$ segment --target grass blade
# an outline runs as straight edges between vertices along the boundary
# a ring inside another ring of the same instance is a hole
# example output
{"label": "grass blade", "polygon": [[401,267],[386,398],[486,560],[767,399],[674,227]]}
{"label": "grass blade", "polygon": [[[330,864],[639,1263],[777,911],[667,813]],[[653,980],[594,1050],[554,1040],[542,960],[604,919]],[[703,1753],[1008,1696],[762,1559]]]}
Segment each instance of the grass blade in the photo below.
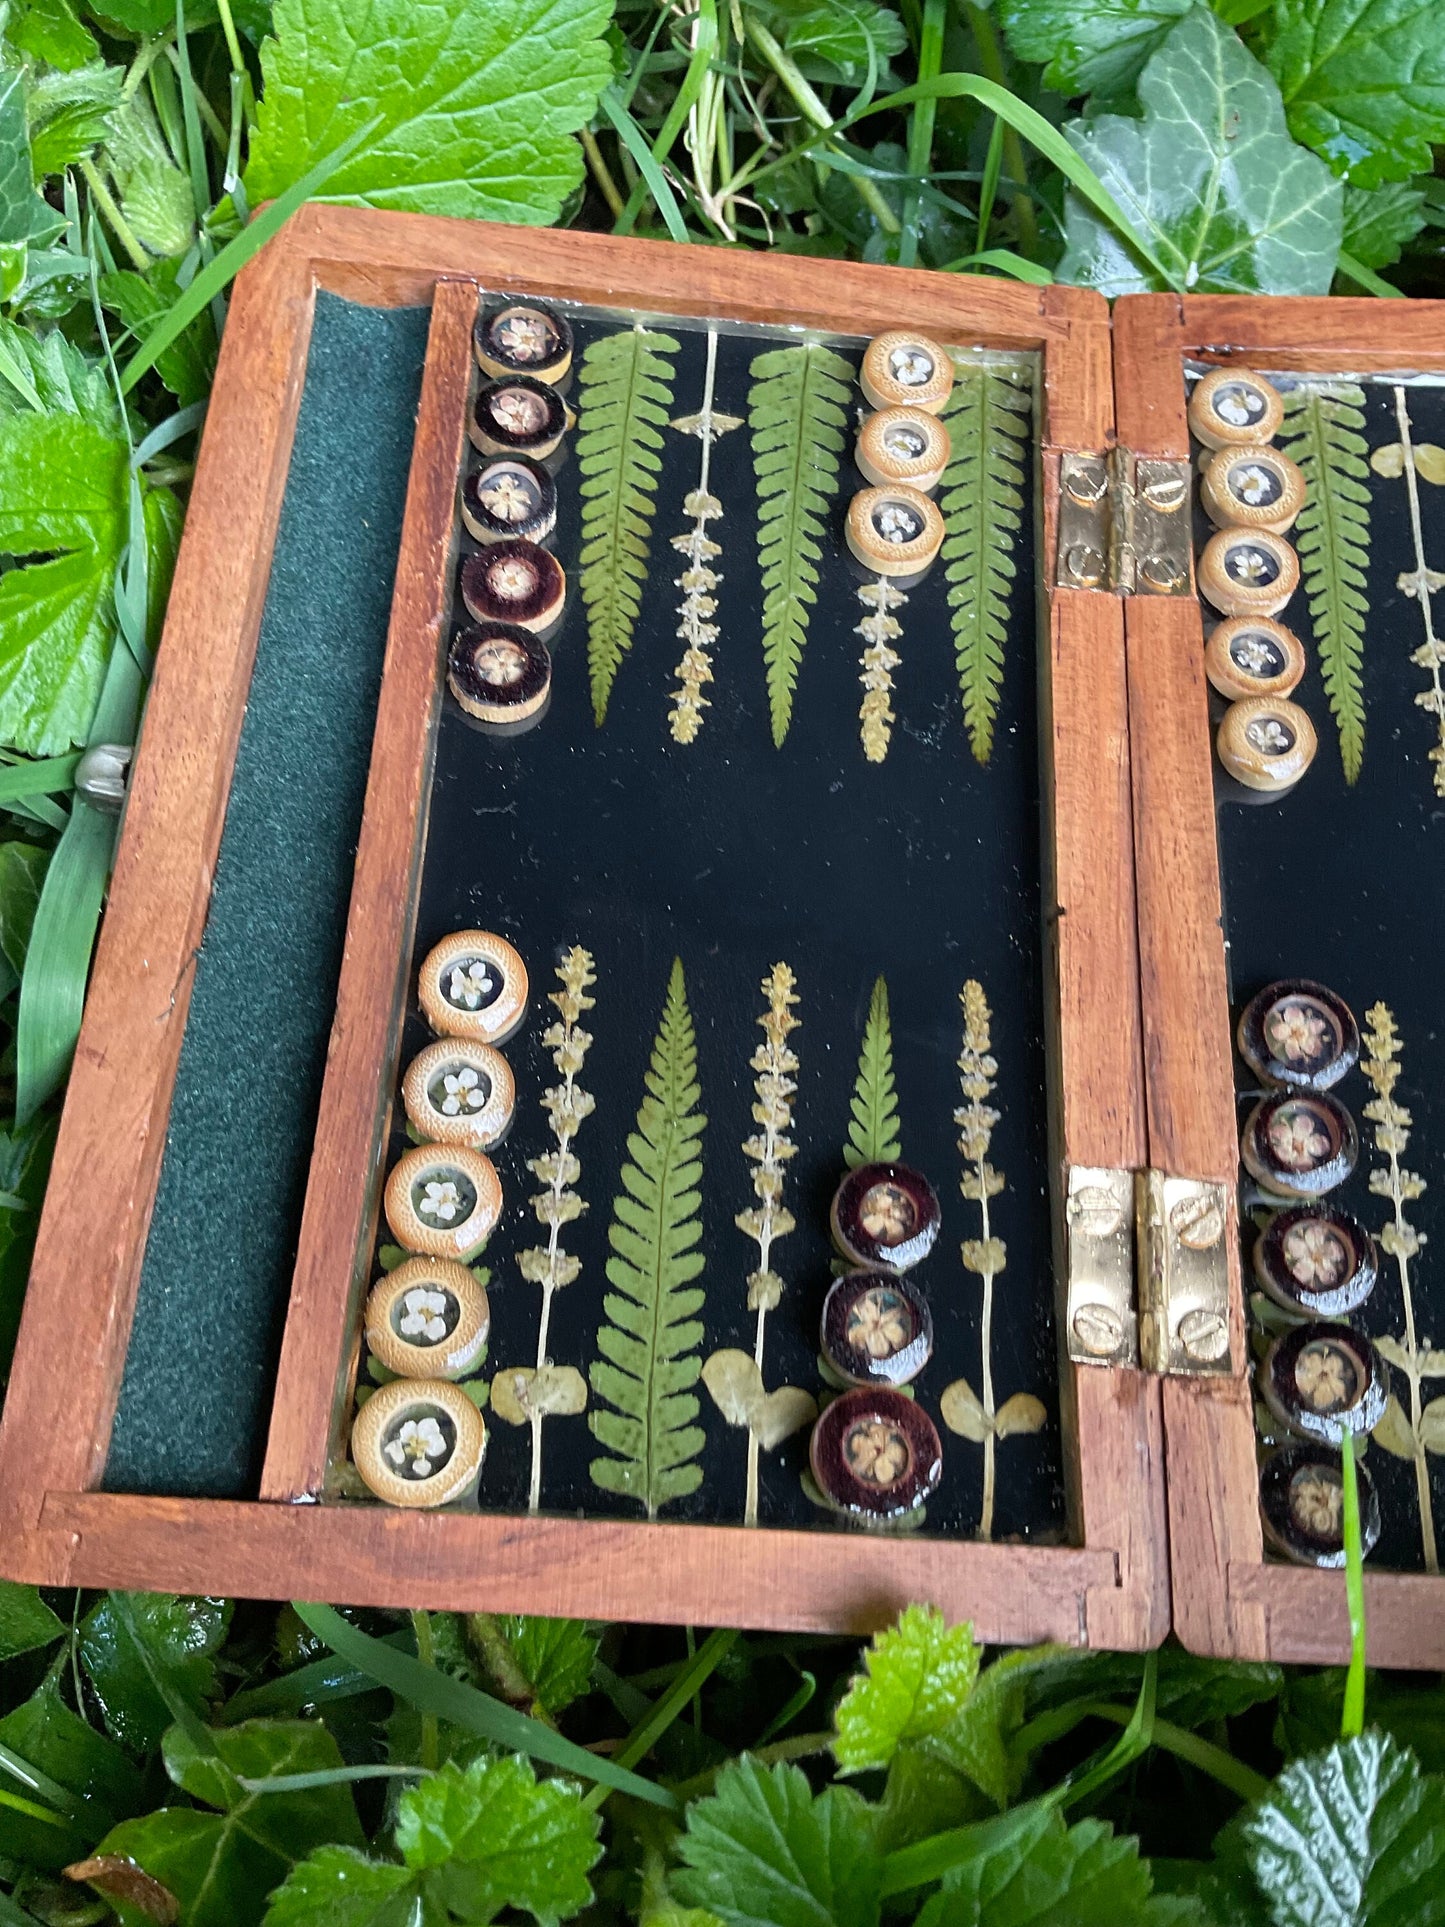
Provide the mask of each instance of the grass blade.
{"label": "grass blade", "polygon": [[1053,285],[1054,277],[1047,268],[1030,261],[1007,249],[987,249],[946,263],[943,271],[965,272],[976,268],[992,268],[1016,280],[1039,286]]}
{"label": "grass blade", "polygon": [[128,393],[156,360],[283,225],[382,125],[383,117],[378,115],[326,156],[263,211],[200,272],[127,363],[121,378],[122,392]]}
{"label": "grass blade", "polygon": [[1379,275],[1358,261],[1343,249],[1337,258],[1336,271],[1369,293],[1382,298],[1406,298],[1401,290],[1387,282]]}
{"label": "grass blade", "polygon": [[1346,1589],[1351,1637],[1351,1655],[1346,1678],[1340,1737],[1347,1739],[1360,1735],[1364,1727],[1366,1672],[1366,1632],[1363,1578],[1363,1550],[1353,1434],[1345,1429],[1341,1441],[1343,1485],[1343,1525]]}
{"label": "grass blade", "polygon": [[672,190],[642,131],[612,87],[602,93],[600,105],[627,148],[643,177],[673,240],[686,245],[690,239]]}
{"label": "grass blade", "polygon": [[570,1742],[548,1726],[358,1630],[330,1606],[293,1601],[293,1609],[311,1631],[344,1660],[420,1710],[433,1713],[489,1741],[671,1811],[678,1806],[674,1796],[664,1788]]}
{"label": "grass blade", "polygon": [[[941,71],[947,12],[946,0],[924,0],[917,64],[919,81],[927,82],[936,79]],[[915,182],[921,182],[927,174],[932,151],[937,101],[930,96],[920,101],[910,117],[908,140],[908,172]],[[899,241],[898,264],[906,267],[916,265],[923,197],[914,186],[905,198],[905,214]]]}
{"label": "grass blade", "polygon": [[[741,1636],[738,1631],[720,1629],[713,1632],[684,1667],[671,1687],[652,1707],[630,1734],[616,1756],[618,1765],[631,1766],[646,1755],[660,1737],[696,1696],[707,1679]],[[587,1795],[584,1804],[595,1809],[607,1798],[610,1789],[597,1786]]]}

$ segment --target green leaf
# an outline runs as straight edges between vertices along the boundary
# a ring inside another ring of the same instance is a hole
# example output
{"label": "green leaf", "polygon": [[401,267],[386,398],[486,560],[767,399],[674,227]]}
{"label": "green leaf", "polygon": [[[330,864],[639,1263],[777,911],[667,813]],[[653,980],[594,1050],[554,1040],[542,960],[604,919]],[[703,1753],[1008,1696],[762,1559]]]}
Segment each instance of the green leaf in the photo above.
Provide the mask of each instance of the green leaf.
{"label": "green leaf", "polygon": [[9,385],[0,385],[0,422],[26,407],[44,413],[75,416],[120,440],[121,426],[114,390],[104,365],[87,359],[58,329],[41,336],[11,321],[0,319],[0,345],[30,386],[33,395],[24,399]]}
{"label": "green leaf", "polygon": [[94,59],[98,50],[94,37],[78,20],[72,0],[18,0],[7,33],[17,48],[59,70],[70,71]]}
{"label": "green leaf", "polygon": [[1358,779],[1364,753],[1365,719],[1361,665],[1368,613],[1368,568],[1371,534],[1363,391],[1351,383],[1303,386],[1286,395],[1280,446],[1302,469],[1308,491],[1294,533],[1324,685],[1337,726],[1346,782]]}
{"label": "green leaf", "polygon": [[195,237],[195,203],[189,178],[173,157],[144,93],[137,91],[111,115],[109,135],[103,157],[114,182],[127,224],[140,243],[153,255],[178,257],[186,252]]}
{"label": "green leaf", "polygon": [[322,1846],[295,1867],[272,1897],[265,1918],[265,1927],[446,1927],[449,1916],[421,1892],[421,1882],[407,1867],[373,1859],[348,1847]]}
{"label": "green leaf", "polygon": [[32,160],[36,179],[55,174],[89,154],[111,131],[113,112],[120,103],[124,76],[121,70],[94,58],[73,71],[45,74],[30,83],[28,98]]}
{"label": "green leaf", "polygon": [[1377,269],[1395,264],[1405,246],[1421,232],[1426,222],[1424,189],[1412,183],[1393,183],[1374,189],[1362,189],[1347,183],[1344,194],[1342,249],[1366,268]]}
{"label": "green leaf", "polygon": [[554,1718],[575,1700],[590,1691],[600,1637],[585,1621],[517,1615],[474,1615],[468,1625],[488,1667],[509,1675],[497,1682],[510,1698],[525,1698],[542,1714]]}
{"label": "green leaf", "polygon": [[50,851],[16,840],[0,844],[0,996],[6,995],[19,983]]}
{"label": "green leaf", "polygon": [[[161,380],[183,407],[205,399],[209,394],[216,353],[214,325],[208,312],[201,314],[181,336],[156,356],[155,367]],[[100,276],[99,291],[103,306],[117,316],[141,345],[172,306],[177,290],[167,285],[163,263],[148,277],[132,271],[119,271]]]}
{"label": "green leaf", "polygon": [[1422,1775],[1413,1755],[1373,1729],[1326,1752],[1290,1763],[1279,1776],[1272,1797],[1262,1803],[1243,1828],[1250,1863],[1277,1927],[1412,1927],[1429,1927],[1445,1919],[1445,1779]]}
{"label": "green leaf", "polygon": [[1347,176],[1360,188],[1431,171],[1431,144],[1445,142],[1445,17],[1435,0],[1277,0],[1261,25],[1264,57],[1280,86],[1292,135],[1324,157],[1336,174]]}
{"label": "green leaf", "polygon": [[159,1682],[182,1703],[199,1712],[216,1694],[215,1656],[223,1643],[232,1613],[231,1601],[140,1593],[127,1596],[130,1626],[112,1594],[101,1599],[86,1616],[80,1628],[80,1655],[110,1733],[129,1749],[140,1754],[152,1750],[173,1720]]}
{"label": "green leaf", "polygon": [[614,1410],[589,1412],[589,1427],[611,1456],[591,1461],[591,1478],[602,1490],[635,1499],[654,1518],[662,1506],[697,1490],[703,1475],[695,1462],[705,1445],[694,1388],[700,1376],[704,1290],[694,1284],[704,1270],[701,1236],[702,1137],[707,1120],[697,1109],[696,1043],[681,961],[674,960],[634,1133],[629,1136],[621,1175],[622,1193],[614,1198],[606,1276],[614,1291],[606,1296],[590,1380],[594,1393]]}
{"label": "green leaf", "polygon": [[686,1830],[676,1845],[685,1867],[674,1877],[674,1889],[685,1904],[710,1910],[728,1927],[877,1927],[883,1866],[874,1841],[871,1809],[850,1789],[833,1785],[815,1798],[802,1771],[788,1764],[766,1769],[746,1755],[722,1770],[714,1793],[688,1810]]}
{"label": "green leaf", "polygon": [[963,1708],[978,1675],[979,1653],[968,1622],[949,1628],[938,1608],[917,1603],[906,1608],[895,1626],[877,1635],[864,1655],[865,1674],[855,1676],[837,1711],[834,1751],[844,1772],[886,1767],[902,1743],[930,1738],[945,1728]]}
{"label": "green leaf", "polygon": [[602,725],[621,660],[630,650],[644,590],[665,426],[672,401],[673,357],[680,347],[675,337],[637,327],[603,337],[585,350],[579,371],[581,405],[575,452],[581,477],[582,515],[580,586],[588,617],[588,665],[595,721]]}
{"label": "green leaf", "polygon": [[[320,1721],[255,1721],[212,1732],[213,1754],[199,1751],[185,1731],[175,1726],[165,1735],[164,1758],[172,1780],[215,1812],[170,1806],[116,1826],[100,1843],[96,1853],[128,1856],[178,1898],[187,1927],[245,1927],[262,1919],[266,1897],[307,1854],[324,1843],[363,1844],[350,1788],[343,1783],[268,1794],[240,1784],[276,1775],[340,1769],[343,1763],[335,1741]],[[115,1901],[125,1927],[146,1927],[146,1916],[137,1909]]]}
{"label": "green leaf", "polygon": [[947,531],[942,551],[965,723],[975,760],[984,765],[990,757],[1003,677],[1011,592],[1017,569],[1015,550],[1023,502],[1024,456],[1030,428],[1031,405],[1028,393],[1002,375],[980,367],[961,367],[944,411],[953,451],[942,482],[940,500]]}
{"label": "green leaf", "polygon": [[0,1130],[0,1190],[21,1199],[28,1209],[0,1209],[0,1383],[8,1376],[57,1126],[52,1117],[12,1133]]}
{"label": "green leaf", "polygon": [[61,1637],[65,1630],[64,1625],[42,1599],[36,1587],[0,1580],[0,1661],[39,1648]]}
{"label": "green leaf", "polygon": [[758,547],[763,590],[763,646],[774,743],[781,747],[791,722],[794,694],[817,583],[824,535],[836,488],[854,372],[840,356],[819,343],[764,352],[752,361],[749,415],[758,499]]}
{"label": "green leaf", "polygon": [[30,241],[41,239],[44,229],[45,205],[35,191],[28,131],[24,78],[20,68],[0,64],[0,299],[12,299],[24,282]]}
{"label": "green leaf", "polygon": [[842,1159],[850,1170],[868,1163],[895,1161],[902,1155],[893,1066],[891,1027],[886,980],[880,975],[875,982],[865,1025],[853,1095],[850,1100],[851,1117]]}
{"label": "green leaf", "polygon": [[1162,43],[1177,20],[1189,11],[1194,0],[1002,0],[1000,15],[1011,52],[1020,60],[1044,63],[1043,85],[1069,97],[1095,92],[1110,98],[1131,92],[1146,61]]}
{"label": "green leaf", "polygon": [[[0,1719],[0,1744],[74,1797],[74,1815],[60,1828],[0,1805],[0,1856],[53,1871],[90,1849],[100,1832],[145,1800],[144,1784],[121,1749],[72,1711],[61,1694],[63,1653],[32,1696]],[[21,1790],[12,1776],[2,1775],[0,1784],[12,1791]],[[38,1804],[52,1804],[37,1795]]]}
{"label": "green leaf", "polygon": [[977,1854],[945,1876],[941,1887],[918,1914],[917,1927],[1156,1927],[1182,1920],[1177,1902],[1151,1899],[1152,1882],[1148,1864],[1140,1859],[1136,1839],[1116,1836],[1105,1823],[1088,1819],[1069,1828],[1055,1810],[1037,1810],[1028,1814],[1020,1811],[1021,1825],[1007,1829],[996,1846]]}
{"label": "green leaf", "polygon": [[401,1797],[395,1839],[405,1864],[398,1867],[327,1845],[294,1871],[266,1914],[267,1927],[417,1927],[417,1923],[489,1923],[504,1907],[526,1911],[546,1927],[581,1912],[593,1899],[587,1875],[599,1856],[598,1823],[572,1787],[556,1780],[537,1784],[529,1764],[516,1757],[477,1760],[463,1771],[452,1762]]}
{"label": "green leaf", "polygon": [[457,0],[445,7],[418,9],[406,0],[380,0],[359,12],[340,0],[277,0],[274,38],[261,49],[264,85],[244,183],[252,205],[277,195],[378,112],[383,126],[327,184],[326,199],[461,217],[542,224],[554,221],[583,174],[582,155],[572,135],[589,121],[612,70],[604,35],[612,14],[609,0]]}
{"label": "green leaf", "polygon": [[1091,166],[1165,270],[1162,277],[1141,262],[1105,221],[1071,190],[1065,207],[1066,251],[1056,271],[1059,280],[1090,285],[1111,296],[1166,287],[1182,292],[1327,294],[1341,243],[1341,187],[1323,163],[1294,144],[1287,131],[1277,87],[1232,31],[1198,5],[1172,31],[1149,60],[1139,80],[1140,119],[1108,114],[1073,123],[1066,131],[1076,151]]}
{"label": "green leaf", "polygon": [[766,9],[783,28],[783,47],[809,78],[855,85],[863,83],[869,74],[870,56],[880,72],[889,59],[905,51],[909,41],[902,21],[890,7],[868,0],[806,0],[799,4],[776,3]]}

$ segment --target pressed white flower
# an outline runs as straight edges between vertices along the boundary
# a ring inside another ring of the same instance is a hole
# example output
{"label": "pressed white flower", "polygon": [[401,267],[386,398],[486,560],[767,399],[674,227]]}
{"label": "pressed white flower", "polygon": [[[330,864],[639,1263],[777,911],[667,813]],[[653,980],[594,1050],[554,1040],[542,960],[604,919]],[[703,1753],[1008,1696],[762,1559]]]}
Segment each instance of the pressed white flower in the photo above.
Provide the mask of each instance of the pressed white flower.
{"label": "pressed white flower", "polygon": [[906,508],[893,504],[885,504],[879,511],[875,519],[875,525],[879,533],[891,543],[902,544],[913,540],[919,531],[916,517]]}
{"label": "pressed white flower", "polygon": [[446,1442],[436,1419],[429,1416],[418,1420],[406,1420],[401,1426],[395,1439],[386,1445],[385,1452],[393,1464],[415,1478],[425,1478],[431,1474],[435,1462],[445,1458]]}
{"label": "pressed white flower", "polygon": [[483,998],[494,988],[494,981],[488,966],[483,960],[473,960],[464,968],[460,965],[454,966],[451,972],[447,993],[449,1001],[458,1006],[473,1010],[479,1007]]}
{"label": "pressed white flower", "polygon": [[451,1223],[457,1216],[461,1202],[457,1186],[452,1180],[428,1180],[425,1186],[424,1195],[417,1208],[422,1215],[432,1217],[443,1223]]}
{"label": "pressed white flower", "polygon": [[536,504],[532,490],[518,477],[504,472],[480,491],[480,502],[496,520],[511,523],[519,523],[529,518],[535,511]]}
{"label": "pressed white flower", "polygon": [[1230,650],[1236,664],[1256,675],[1264,675],[1274,667],[1274,654],[1268,644],[1258,637],[1244,636],[1237,639]]}
{"label": "pressed white flower", "polygon": [[455,1074],[446,1074],[443,1079],[444,1095],[440,1108],[446,1116],[456,1116],[461,1114],[464,1108],[475,1110],[482,1107],[486,1100],[486,1094],[480,1089],[478,1073],[468,1065]]}
{"label": "pressed white flower", "polygon": [[1249,426],[1260,412],[1259,404],[1250,393],[1242,388],[1224,387],[1216,393],[1214,400],[1215,411],[1221,419],[1237,427]]}
{"label": "pressed white flower", "polygon": [[424,1287],[408,1290],[403,1299],[403,1314],[399,1322],[400,1333],[406,1337],[423,1337],[431,1342],[438,1342],[445,1337],[447,1328],[444,1315],[447,1308],[447,1297],[443,1292]]}
{"label": "pressed white flower", "polygon": [[921,350],[901,348],[893,351],[890,362],[895,379],[907,386],[923,385],[932,379],[934,368],[932,358]]}

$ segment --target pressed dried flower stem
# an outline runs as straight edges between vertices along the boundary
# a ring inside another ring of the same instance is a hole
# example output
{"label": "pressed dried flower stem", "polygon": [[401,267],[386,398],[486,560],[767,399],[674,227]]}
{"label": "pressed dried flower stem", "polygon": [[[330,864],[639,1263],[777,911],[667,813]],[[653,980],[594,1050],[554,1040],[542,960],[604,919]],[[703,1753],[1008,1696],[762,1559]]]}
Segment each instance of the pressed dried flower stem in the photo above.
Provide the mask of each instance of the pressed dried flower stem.
{"label": "pressed dried flower stem", "polygon": [[996,1415],[991,1356],[994,1281],[1004,1262],[1004,1246],[993,1238],[988,1200],[1003,1189],[1004,1180],[988,1161],[992,1130],[1000,1114],[985,1102],[992,1090],[998,1066],[991,1054],[990,1011],[981,984],[970,978],[959,995],[964,1019],[963,1047],[958,1062],[966,1103],[953,1114],[961,1133],[959,1147],[970,1167],[960,1185],[964,1196],[980,1205],[981,1238],[963,1243],[963,1264],[982,1278],[981,1398],[984,1420],[984,1475],[979,1537],[991,1539],[996,1494]]}
{"label": "pressed dried flower stem", "polygon": [[1411,1247],[1417,1247],[1416,1236],[1405,1215],[1407,1180],[1399,1159],[1408,1142],[1410,1115],[1394,1101],[1400,1045],[1389,1007],[1377,1002],[1367,1014],[1366,1040],[1370,1053],[1360,1066],[1378,1097],[1365,1107],[1365,1114],[1376,1126],[1376,1144],[1388,1159],[1388,1170],[1371,1172],[1370,1190],[1389,1199],[1393,1209],[1393,1236],[1383,1240],[1395,1260],[1400,1281],[1405,1325],[1406,1374],[1410,1393],[1410,1419],[1425,1571],[1438,1574],[1439,1564],[1427,1455],[1422,1436],[1423,1395],[1410,1270]]}
{"label": "pressed dried flower stem", "polygon": [[1433,628],[1431,585],[1440,580],[1429,568],[1425,556],[1419,490],[1405,389],[1398,385],[1393,389],[1403,460],[1402,473],[1406,483],[1416,566],[1412,574],[1401,577],[1397,586],[1414,597],[1421,612],[1427,642],[1412,654],[1413,662],[1430,670],[1431,688],[1415,700],[1437,717],[1437,745],[1429,756],[1434,768],[1433,784],[1436,793],[1445,797],[1445,693],[1440,674],[1445,651]]}
{"label": "pressed dried flower stem", "polygon": [[693,516],[693,526],[686,534],[672,537],[672,545],[684,555],[687,564],[677,586],[683,587],[678,633],[686,645],[674,673],[679,687],[672,693],[669,726],[673,740],[683,745],[694,741],[703,723],[703,710],[710,705],[703,693],[704,685],[714,680],[709,646],[720,632],[711,618],[716,608],[714,592],[722,578],[710,565],[722,549],[707,534],[708,522],[722,517],[721,503],[709,493],[711,447],[716,439],[740,424],[740,419],[715,412],[714,404],[718,336],[715,329],[708,330],[703,404],[697,415],[673,421],[671,427],[697,435],[702,445],[697,485],[683,504]]}
{"label": "pressed dried flower stem", "polygon": [[908,597],[881,574],[873,581],[858,588],[857,596],[869,611],[854,629],[866,642],[862,653],[860,681],[864,692],[859,714],[861,740],[866,759],[876,764],[886,759],[896,716],[890,700],[894,685],[892,672],[903,660],[891,644],[902,635],[902,627],[891,612],[907,603]]}

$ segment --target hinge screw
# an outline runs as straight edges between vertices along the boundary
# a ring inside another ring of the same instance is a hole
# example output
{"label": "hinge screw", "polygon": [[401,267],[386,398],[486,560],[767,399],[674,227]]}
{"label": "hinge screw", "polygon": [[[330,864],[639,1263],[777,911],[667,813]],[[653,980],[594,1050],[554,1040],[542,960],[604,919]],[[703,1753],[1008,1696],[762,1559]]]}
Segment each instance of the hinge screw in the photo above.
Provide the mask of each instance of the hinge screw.
{"label": "hinge screw", "polygon": [[1100,1357],[1109,1356],[1118,1350],[1123,1340],[1124,1332],[1122,1319],[1112,1308],[1098,1304],[1080,1306],[1073,1319],[1074,1334],[1079,1343],[1090,1355]]}
{"label": "hinge screw", "polygon": [[1197,1309],[1188,1313],[1181,1319],[1178,1331],[1179,1342],[1190,1357],[1202,1361],[1214,1361],[1224,1356],[1229,1344],[1227,1322],[1220,1313],[1205,1309]]}

